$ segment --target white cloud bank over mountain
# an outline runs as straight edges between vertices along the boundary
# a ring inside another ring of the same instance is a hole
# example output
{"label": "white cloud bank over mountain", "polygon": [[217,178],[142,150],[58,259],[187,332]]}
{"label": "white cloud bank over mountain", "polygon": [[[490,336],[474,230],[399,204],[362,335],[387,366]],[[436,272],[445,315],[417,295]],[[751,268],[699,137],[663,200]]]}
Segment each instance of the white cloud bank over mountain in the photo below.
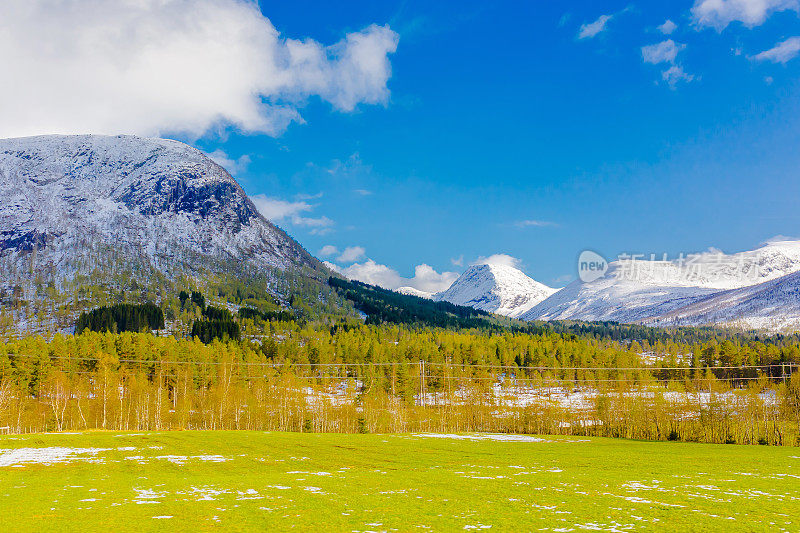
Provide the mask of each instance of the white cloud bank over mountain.
{"label": "white cloud bank over mountain", "polygon": [[481,256],[470,264],[473,265],[497,265],[510,267],[518,269],[521,269],[521,260],[512,256],[505,254],[494,254],[487,257]]}
{"label": "white cloud bank over mountain", "polygon": [[396,50],[399,35],[386,26],[371,25],[327,46],[310,39],[300,40],[284,38],[251,0],[90,0],[78,2],[55,2],[47,0],[4,0],[0,9],[0,61],[6,83],[0,84],[0,138],[51,133],[132,133],[150,136],[173,132],[197,137],[231,125],[243,131],[280,135],[291,122],[303,122],[298,110],[309,97],[318,96],[340,111],[349,112],[360,104],[382,104],[388,101],[387,82],[391,74],[389,55]]}
{"label": "white cloud bank over mountain", "polygon": [[361,263],[355,263],[346,267],[342,267],[329,262],[324,262],[327,266],[348,278],[379,286],[392,290],[402,287],[410,287],[426,293],[436,293],[447,289],[458,278],[459,274],[455,272],[444,272],[440,273],[427,264],[420,264],[415,267],[414,277],[404,278],[395,270],[385,265],[377,263],[370,258]]}
{"label": "white cloud bank over mountain", "polygon": [[208,157],[221,166],[232,175],[235,176],[245,172],[252,161],[249,155],[241,155],[238,159],[234,159],[221,149],[217,149],[212,152],[206,154]]}
{"label": "white cloud bank over mountain", "polygon": [[[348,278],[394,290],[401,288],[411,288],[424,293],[433,294],[447,290],[459,277],[460,273],[451,271],[438,272],[432,267],[424,263],[416,266],[413,277],[407,278],[400,275],[395,269],[368,258],[365,261],[344,266],[338,265],[331,262],[324,262],[327,266]],[[320,250],[319,254],[324,257],[339,256],[335,259],[340,263],[347,263],[357,252],[360,257],[365,257],[363,247],[348,247],[342,252],[336,246],[326,245]],[[469,265],[498,265],[506,267],[520,268],[521,260],[506,254],[494,254],[486,257],[482,256],[473,261]],[[456,266],[462,266],[464,261],[462,256],[458,261],[452,263]]]}
{"label": "white cloud bank over mountain", "polygon": [[312,210],[316,207],[304,201],[289,201],[277,198],[269,197],[263,194],[258,194],[250,197],[253,203],[261,214],[273,223],[280,224],[286,222],[290,223],[295,226],[302,226],[311,228],[311,233],[322,235],[329,233],[332,229],[334,221],[324,215],[319,217],[313,217],[303,216],[303,214]]}

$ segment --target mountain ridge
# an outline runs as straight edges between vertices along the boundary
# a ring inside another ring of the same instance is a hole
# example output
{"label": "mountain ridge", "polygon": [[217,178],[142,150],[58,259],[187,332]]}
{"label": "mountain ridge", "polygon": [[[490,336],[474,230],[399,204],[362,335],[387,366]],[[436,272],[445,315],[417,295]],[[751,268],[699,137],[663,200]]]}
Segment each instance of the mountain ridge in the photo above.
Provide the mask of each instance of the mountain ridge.
{"label": "mountain ridge", "polygon": [[783,240],[769,242],[754,250],[730,254],[713,251],[673,261],[638,261],[630,259],[610,263],[605,276],[588,283],[575,281],[519,317],[524,320],[607,320],[630,323],[643,323],[656,320],[722,292],[754,286],[789,275],[800,270],[800,241]]}

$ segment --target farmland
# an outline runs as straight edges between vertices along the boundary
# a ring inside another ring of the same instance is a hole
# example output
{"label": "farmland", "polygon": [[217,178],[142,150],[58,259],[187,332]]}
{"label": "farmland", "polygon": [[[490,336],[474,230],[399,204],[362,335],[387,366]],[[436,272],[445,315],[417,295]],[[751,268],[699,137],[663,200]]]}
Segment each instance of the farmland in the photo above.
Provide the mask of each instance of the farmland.
{"label": "farmland", "polygon": [[463,434],[333,434],[236,431],[136,432],[95,431],[80,433],[33,434],[0,436],[0,528],[4,531],[85,531],[113,529],[117,531],[276,530],[407,531],[422,530],[543,530],[547,531],[680,529],[689,530],[798,530],[800,526],[800,453],[793,447],[725,445],[558,436]]}

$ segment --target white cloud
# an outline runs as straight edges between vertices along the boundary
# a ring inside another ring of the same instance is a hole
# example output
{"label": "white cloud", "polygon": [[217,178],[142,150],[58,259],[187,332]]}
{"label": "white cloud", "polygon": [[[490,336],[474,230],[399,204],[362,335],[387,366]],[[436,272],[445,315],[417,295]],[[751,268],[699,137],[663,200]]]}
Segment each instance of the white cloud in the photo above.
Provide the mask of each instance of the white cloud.
{"label": "white cloud", "polygon": [[410,279],[408,285],[420,290],[433,293],[439,292],[445,290],[450,287],[455,280],[460,276],[455,272],[445,272],[439,273],[427,264],[416,265],[414,277]]}
{"label": "white cloud", "polygon": [[385,104],[388,100],[387,82],[391,74],[389,55],[396,50],[398,35],[386,26],[373,25],[349,34],[329,47],[310,39],[300,40],[284,38],[251,0],[102,0],[59,2],[48,0],[4,0],[0,20],[0,62],[6,83],[0,84],[0,137],[56,133],[131,133],[154,136],[167,132],[198,136],[230,126],[246,131],[278,135],[293,121],[303,122],[298,110],[309,97],[319,97],[340,111],[349,112],[360,104]]}
{"label": "white cloud", "polygon": [[[332,226],[334,222],[329,218],[325,216],[317,217],[305,217],[293,216],[291,220],[292,224],[297,225],[319,228]],[[318,231],[314,234],[324,234]]]}
{"label": "white cloud", "polygon": [[361,196],[369,196],[373,194],[373,192],[369,190],[363,189],[354,189],[354,193]]}
{"label": "white cloud", "polygon": [[552,281],[555,285],[556,287],[562,284],[565,284],[569,282],[573,279],[573,276],[569,274],[566,274],[552,279]]}
{"label": "white cloud", "polygon": [[[327,235],[333,232],[333,228],[331,226],[333,225],[333,221],[327,218],[329,225],[325,227],[321,227],[315,228],[310,231],[310,234],[314,235],[323,236]],[[327,217],[322,217],[325,218]]]}
{"label": "white cloud", "polygon": [[779,43],[774,47],[768,50],[761,52],[751,58],[757,61],[770,61],[774,63],[780,63],[784,64],[797,56],[800,52],[800,37],[792,37]]}
{"label": "white cloud", "polygon": [[671,35],[677,28],[677,24],[668,19],[663,23],[656,28],[662,33],[666,35]]}
{"label": "white cloud", "polygon": [[352,263],[361,259],[365,256],[365,248],[358,246],[351,246],[345,248],[337,258],[337,261],[341,263]]}
{"label": "white cloud", "polygon": [[295,195],[295,199],[300,200],[311,200],[323,198],[324,194],[321,190],[319,193],[313,194],[299,193]]}
{"label": "white cloud", "polygon": [[472,265],[479,265],[483,264],[507,266],[519,269],[521,266],[521,260],[506,254],[494,254],[487,257],[482,256],[472,263]]}
{"label": "white cloud", "polygon": [[338,272],[348,278],[374,285],[376,285],[392,290],[404,285],[401,277],[396,271],[385,265],[379,264],[369,258],[368,260],[362,263],[356,263],[346,267],[341,267],[329,262],[325,262],[326,266]]}
{"label": "white cloud", "polygon": [[644,46],[641,49],[643,60],[648,63],[657,64],[664,62],[670,63],[674,63],[678,52],[685,48],[685,45],[676,43],[671,39],[655,44]]}
{"label": "white cloud", "polygon": [[451,258],[450,261],[453,266],[463,267],[464,263],[464,258],[463,254],[456,258]]}
{"label": "white cloud", "polygon": [[522,220],[515,222],[515,226],[522,228],[529,227],[544,227],[555,226],[557,225],[553,222],[538,220],[526,219],[528,220]]}
{"label": "white cloud", "polygon": [[338,272],[348,278],[379,286],[392,290],[405,286],[414,288],[422,291],[434,293],[446,290],[458,278],[458,274],[454,272],[446,272],[438,273],[431,266],[424,264],[416,266],[414,276],[410,278],[404,278],[395,270],[385,265],[377,263],[371,259],[367,259],[365,262],[353,264],[347,267],[341,267],[329,262],[324,263],[330,268]]}
{"label": "white cloud", "polygon": [[772,13],[787,10],[800,10],[800,0],[696,0],[691,10],[694,23],[700,27],[712,27],[720,32],[733,22],[738,21],[748,27],[760,26]]}
{"label": "white cloud", "polygon": [[602,15],[594,22],[582,24],[577,35],[578,39],[592,38],[604,31],[605,31],[607,23],[613,18],[613,15]]}
{"label": "white cloud", "polygon": [[645,63],[656,64],[666,63],[671,66],[662,72],[662,79],[674,89],[677,84],[682,81],[690,82],[696,77],[685,72],[682,66],[676,63],[678,53],[686,47],[686,44],[676,43],[670,39],[654,44],[641,47],[642,58]]}
{"label": "white cloud", "polygon": [[759,246],[763,246],[768,244],[775,243],[790,241],[795,242],[800,241],[800,236],[791,236],[780,234],[778,234],[759,243]]}
{"label": "white cloud", "polygon": [[680,65],[672,65],[670,68],[662,72],[662,79],[669,84],[673,88],[681,81],[691,82],[694,78],[694,75],[686,73]]}
{"label": "white cloud", "polygon": [[258,194],[250,197],[257,208],[266,219],[273,221],[277,221],[289,217],[299,216],[301,212],[310,210],[314,207],[304,201],[291,202],[275,198],[270,198],[263,194]]}
{"label": "white cloud", "polygon": [[329,257],[335,255],[339,253],[338,247],[331,245],[324,245],[317,254],[321,257]]}
{"label": "white cloud", "polygon": [[311,233],[317,235],[324,235],[331,232],[334,221],[325,216],[317,217],[310,217],[302,216],[302,213],[313,210],[315,207],[303,201],[292,202],[276,198],[268,197],[263,194],[259,194],[250,197],[256,207],[263,216],[274,223],[278,223],[287,221],[296,226],[302,226],[312,228]]}
{"label": "white cloud", "polygon": [[236,159],[232,159],[227,153],[220,149],[218,149],[210,153],[205,154],[216,163],[221,166],[232,175],[235,176],[246,171],[252,159],[247,155],[243,155]]}

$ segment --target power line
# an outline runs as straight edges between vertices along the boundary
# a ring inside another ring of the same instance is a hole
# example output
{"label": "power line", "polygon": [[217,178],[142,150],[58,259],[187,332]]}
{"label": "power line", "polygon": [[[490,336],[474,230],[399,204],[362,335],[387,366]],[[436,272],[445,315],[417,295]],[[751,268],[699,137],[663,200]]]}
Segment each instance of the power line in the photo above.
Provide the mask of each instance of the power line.
{"label": "power line", "polygon": [[[777,368],[787,367],[792,369],[798,365],[794,363],[777,363],[761,365],[724,365],[697,367],[572,367],[465,364],[425,362],[426,366],[444,367],[450,369],[470,369],[475,368],[505,370],[564,371],[646,371],[650,372],[667,371],[739,370]],[[370,367],[383,367],[405,365],[411,367],[419,364],[419,361],[411,362],[366,362],[332,363],[251,362],[235,361],[188,361],[149,359],[120,359],[115,362],[130,364],[172,364],[205,365],[258,366],[277,368],[292,367],[327,368]],[[93,357],[63,356],[38,356],[26,354],[6,354],[10,357],[23,358],[74,361],[105,361],[105,359]]]}

